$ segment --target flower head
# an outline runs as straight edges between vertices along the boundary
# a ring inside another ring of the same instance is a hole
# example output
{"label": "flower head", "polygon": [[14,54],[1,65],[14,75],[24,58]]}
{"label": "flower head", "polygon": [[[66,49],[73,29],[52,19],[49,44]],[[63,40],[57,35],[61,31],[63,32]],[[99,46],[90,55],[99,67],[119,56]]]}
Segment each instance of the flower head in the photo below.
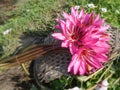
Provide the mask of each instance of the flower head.
{"label": "flower head", "polygon": [[101,8],[101,11],[105,13],[107,12],[107,8]]}
{"label": "flower head", "polygon": [[88,4],[86,5],[90,8],[95,8],[95,5],[91,3],[92,4]]}
{"label": "flower head", "polygon": [[109,51],[109,46],[107,42],[110,39],[109,34],[108,35],[105,31],[110,27],[108,26],[103,26],[104,22],[104,19],[100,19],[100,15],[95,15],[95,13],[91,13],[89,14],[84,12],[84,10],[83,8],[79,14],[78,9],[79,8],[73,7],[71,9],[71,14],[69,14],[65,12],[63,14],[64,20],[62,19],[57,19],[58,24],[55,26],[56,28],[61,30],[61,32],[59,33],[53,33],[52,36],[57,39],[62,40],[62,42],[61,46],[64,47],[69,48],[70,52],[73,56],[72,55],[72,60],[68,68],[68,72],[71,72],[76,75],[76,74],[83,75],[89,73],[89,71],[94,71],[102,67],[102,63],[107,61],[108,60],[107,55]]}
{"label": "flower head", "polygon": [[[91,49],[91,46],[83,46],[76,52],[78,53],[76,53],[72,56],[72,60],[69,65],[68,68],[68,72],[71,72],[75,75],[83,75],[87,74],[87,75],[97,70],[98,68],[99,70],[102,66],[102,63],[107,62],[108,58],[106,54],[106,50],[105,50],[99,46],[94,47],[96,48],[92,47]],[[98,49],[98,50],[96,49],[97,47]],[[100,53],[99,51],[100,49]]]}
{"label": "flower head", "polygon": [[108,90],[108,86],[109,86],[108,80],[104,80],[94,89],[97,90]]}
{"label": "flower head", "polygon": [[2,35],[6,35],[12,31],[12,28],[8,29],[2,33],[4,34]]}

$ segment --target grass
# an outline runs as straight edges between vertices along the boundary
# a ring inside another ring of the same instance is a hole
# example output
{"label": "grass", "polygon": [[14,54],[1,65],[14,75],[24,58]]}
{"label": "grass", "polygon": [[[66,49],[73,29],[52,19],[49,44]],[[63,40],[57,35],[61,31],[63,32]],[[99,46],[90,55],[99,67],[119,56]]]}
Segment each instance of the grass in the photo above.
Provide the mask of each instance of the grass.
{"label": "grass", "polygon": [[[28,34],[28,35],[32,35],[34,33],[40,36],[44,36],[48,35],[49,32],[53,31],[53,27],[55,22],[55,17],[57,17],[57,13],[61,11],[62,9],[60,8],[64,7],[63,1],[58,1],[54,2],[54,0],[45,0],[47,1],[42,0],[38,0],[36,1],[32,0],[28,0],[28,2],[16,10],[11,12],[11,18],[10,18],[7,20],[6,20],[5,24],[0,26],[0,44],[3,46],[4,52],[1,48],[1,51],[3,51],[4,55],[3,57],[9,56],[9,55],[13,54],[14,51],[16,47],[18,47],[20,45],[19,40],[19,38],[24,32]],[[3,32],[11,28],[12,30],[12,32],[7,35],[3,35]],[[10,48],[13,47],[12,49]]]}
{"label": "grass", "polygon": [[[28,35],[33,36],[37,35],[41,37],[44,37],[54,30],[54,25],[56,24],[55,19],[60,16],[61,12],[64,11],[70,12],[70,9],[72,6],[79,5],[81,9],[83,6],[88,13],[93,11],[97,13],[100,13],[101,17],[106,19],[106,22],[109,23],[118,28],[120,28],[120,4],[119,0],[76,0],[77,1],[69,0],[29,0],[24,4],[22,5],[14,11],[9,11],[9,15],[8,12],[0,13],[0,16],[4,16],[5,15],[9,17],[9,18],[4,21],[4,24],[0,25],[0,58],[8,57],[9,56],[14,54],[16,50],[16,48],[20,46],[21,45],[19,41],[20,36],[24,34],[25,33]],[[113,73],[113,74],[109,80],[110,84],[110,90],[118,90],[120,87],[119,83],[120,83],[119,79],[120,75],[118,72],[120,71],[119,66],[119,60],[116,60],[104,75],[103,76],[104,71],[109,67],[107,67],[102,71],[101,71],[94,76],[92,77],[88,80],[84,82],[80,80],[72,77],[66,77],[59,80],[51,83],[51,87],[55,89],[55,85],[59,86],[56,90],[60,89],[64,89],[62,87],[66,88],[76,86],[76,85],[85,89],[94,86],[98,80],[100,76],[102,76],[99,82],[100,82],[109,76]],[[3,35],[3,32],[11,28],[12,30],[9,34]],[[91,3],[95,5],[95,8],[92,8],[88,7],[88,4],[92,4]],[[102,8],[106,8],[108,12],[104,12],[100,9]],[[78,81],[76,83],[72,82],[72,80]],[[0,69],[1,72],[4,69]],[[114,82],[118,82],[114,84],[113,85]]]}

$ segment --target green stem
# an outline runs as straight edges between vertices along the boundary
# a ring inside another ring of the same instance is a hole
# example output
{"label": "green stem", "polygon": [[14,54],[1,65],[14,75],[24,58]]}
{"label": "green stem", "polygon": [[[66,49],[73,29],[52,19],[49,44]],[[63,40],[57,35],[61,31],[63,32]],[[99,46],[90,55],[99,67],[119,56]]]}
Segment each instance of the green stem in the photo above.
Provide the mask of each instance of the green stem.
{"label": "green stem", "polygon": [[28,68],[26,68],[24,63],[21,64],[21,65],[23,69],[27,75],[30,75],[29,71],[26,69]]}

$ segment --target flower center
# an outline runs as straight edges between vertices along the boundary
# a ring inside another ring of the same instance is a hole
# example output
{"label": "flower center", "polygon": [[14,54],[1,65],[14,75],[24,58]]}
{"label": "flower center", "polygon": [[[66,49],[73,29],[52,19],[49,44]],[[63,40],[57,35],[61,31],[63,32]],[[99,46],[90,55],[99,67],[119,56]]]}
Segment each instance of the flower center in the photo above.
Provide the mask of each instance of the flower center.
{"label": "flower center", "polygon": [[85,49],[81,52],[81,56],[82,55],[85,57],[89,57],[93,54],[95,53],[91,50],[92,49],[87,48]]}
{"label": "flower center", "polygon": [[90,53],[86,50],[84,50],[83,49],[82,54],[86,56],[87,55]]}
{"label": "flower center", "polygon": [[77,36],[78,35],[72,34],[71,37],[72,40],[75,41],[78,39]]}

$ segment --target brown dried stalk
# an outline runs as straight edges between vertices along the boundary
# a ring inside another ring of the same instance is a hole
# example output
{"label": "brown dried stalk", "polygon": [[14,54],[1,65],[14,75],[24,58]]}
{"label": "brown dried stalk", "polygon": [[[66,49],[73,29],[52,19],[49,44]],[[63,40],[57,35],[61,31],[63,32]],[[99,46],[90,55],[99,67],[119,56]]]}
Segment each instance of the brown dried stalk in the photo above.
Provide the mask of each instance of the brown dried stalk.
{"label": "brown dried stalk", "polygon": [[52,46],[54,45],[43,45],[45,46],[41,45],[41,46],[37,46],[31,50],[18,55],[12,57],[1,61],[0,63],[0,67],[10,67],[14,66],[19,65],[28,61],[31,61],[36,59],[46,53],[52,50],[60,49],[62,48],[57,45]]}

